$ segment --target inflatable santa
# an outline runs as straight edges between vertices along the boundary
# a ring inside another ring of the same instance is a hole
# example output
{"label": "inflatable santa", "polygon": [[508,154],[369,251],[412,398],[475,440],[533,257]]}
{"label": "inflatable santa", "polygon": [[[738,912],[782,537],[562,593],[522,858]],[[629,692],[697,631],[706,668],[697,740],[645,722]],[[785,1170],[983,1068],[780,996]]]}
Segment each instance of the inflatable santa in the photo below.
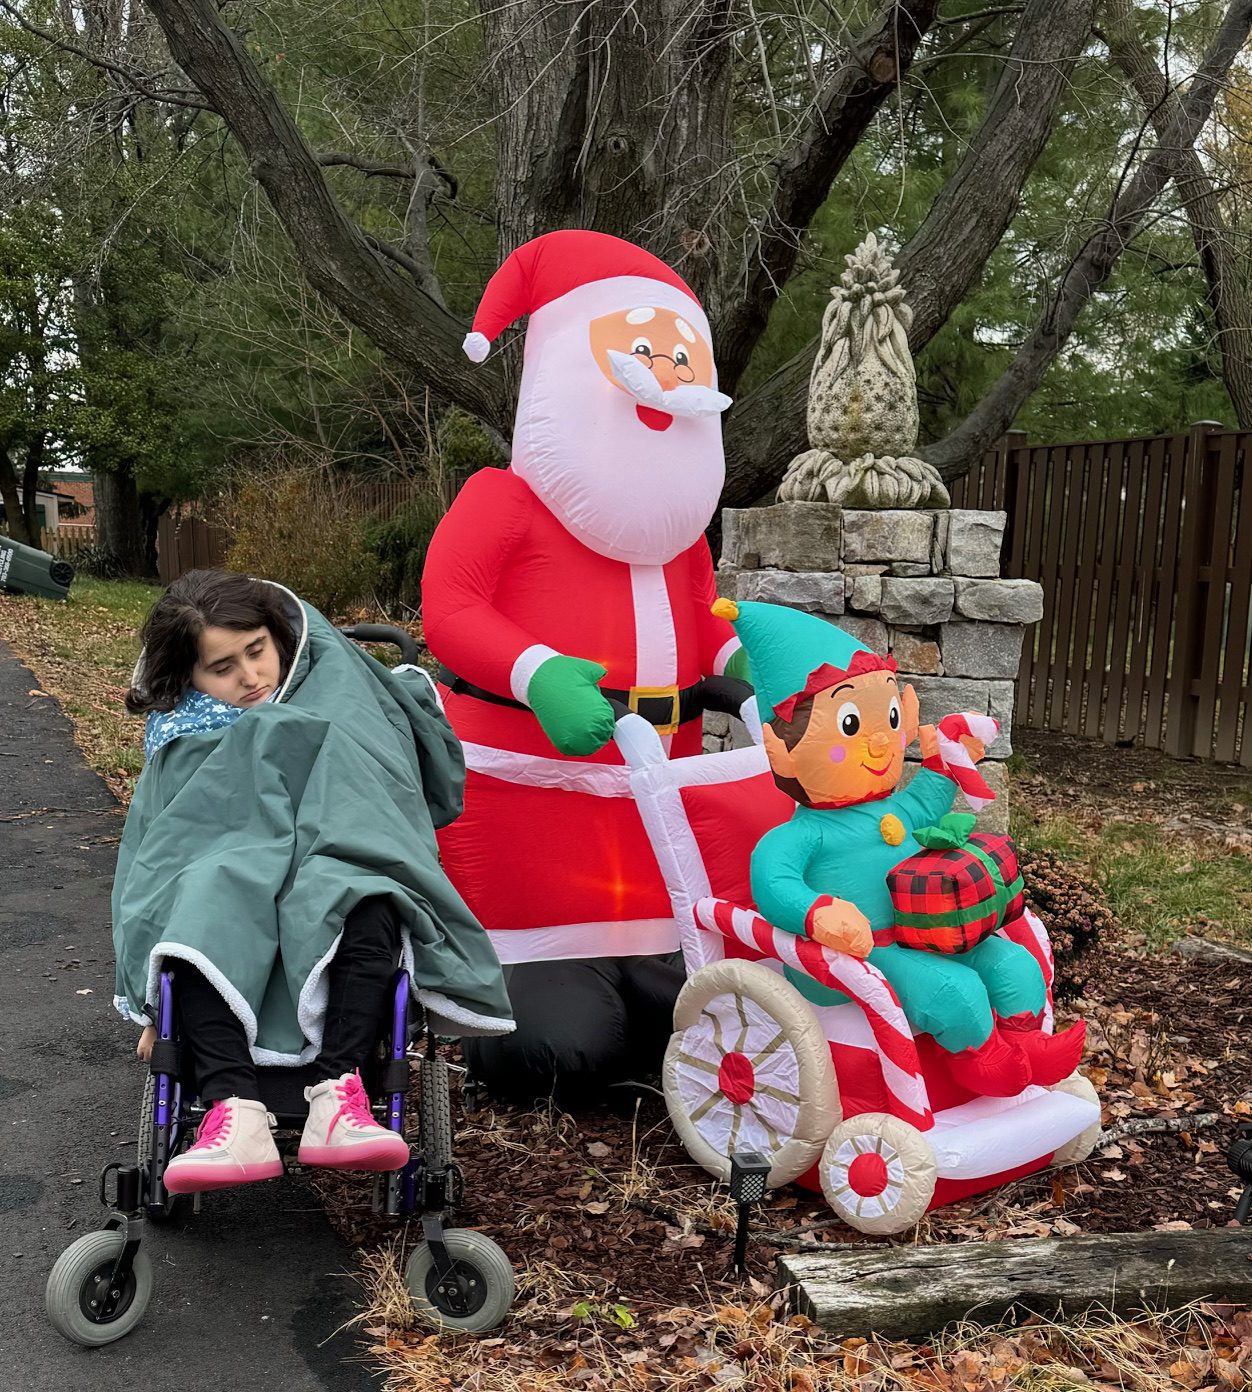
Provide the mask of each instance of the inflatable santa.
{"label": "inflatable santa", "polygon": [[554,1093],[563,1106],[594,1101],[608,1083],[658,1064],[672,1025],[672,1005],[683,978],[669,899],[628,789],[626,770],[613,742],[613,699],[654,723],[673,756],[700,752],[702,679],[747,668],[732,626],[710,612],[716,589],[705,535],[725,479],[719,414],[731,403],[718,390],[709,326],[696,296],[672,269],[639,247],[603,234],[567,230],[536,238],[513,253],[490,280],[464,347],[479,362],[504,328],[529,315],[511,466],[480,471],[466,484],[431,540],[422,586],[427,644],[438,659],[447,714],[464,744],[468,771],[464,815],[440,836],[446,872],[488,930],[505,968],[519,1029],[505,1041],[475,1041],[470,1062],[497,1095],[527,1100]]}

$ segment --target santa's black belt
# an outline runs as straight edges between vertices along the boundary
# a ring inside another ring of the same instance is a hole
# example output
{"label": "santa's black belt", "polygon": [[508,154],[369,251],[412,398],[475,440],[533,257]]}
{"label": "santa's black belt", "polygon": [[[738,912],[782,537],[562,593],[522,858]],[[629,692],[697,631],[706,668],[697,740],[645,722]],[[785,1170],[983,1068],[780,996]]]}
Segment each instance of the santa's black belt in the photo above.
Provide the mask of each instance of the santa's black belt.
{"label": "santa's black belt", "polygon": [[[672,687],[639,687],[623,690],[600,687],[601,694],[611,701],[615,702],[640,715],[662,733],[671,732],[681,724],[700,716],[704,710],[703,681],[684,688]],[[523,710],[530,709],[522,703],[479,687],[457,676],[446,667],[440,666],[438,680],[456,694],[466,694],[492,703]]]}

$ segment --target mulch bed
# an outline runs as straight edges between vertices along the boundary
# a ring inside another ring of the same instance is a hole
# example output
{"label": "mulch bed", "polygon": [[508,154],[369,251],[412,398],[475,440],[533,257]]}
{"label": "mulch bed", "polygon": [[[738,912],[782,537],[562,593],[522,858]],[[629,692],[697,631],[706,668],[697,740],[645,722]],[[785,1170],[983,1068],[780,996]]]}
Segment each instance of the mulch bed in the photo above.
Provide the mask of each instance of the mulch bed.
{"label": "mulch bed", "polygon": [[[736,1308],[768,1295],[779,1246],[876,1241],[839,1224],[820,1196],[792,1188],[775,1193],[754,1216],[748,1283],[729,1276],[734,1218],[724,1194],[675,1142],[661,1101],[651,1092],[623,1093],[622,1115],[594,1114],[573,1118],[491,1107],[466,1116],[456,1151],[466,1175],[467,1207],[460,1220],[499,1240],[522,1275],[519,1307],[500,1355],[518,1367],[563,1367],[588,1326],[622,1358],[641,1350],[673,1349],[676,1311],[690,1306]],[[1173,1132],[1127,1135],[1076,1168],[1045,1172],[927,1216],[917,1231],[894,1240],[936,1242],[1205,1227],[1229,1223],[1237,1190],[1224,1153],[1239,1120],[1252,1120],[1252,970],[1237,962],[1152,955],[1104,945],[1092,957],[1088,993],[1068,1008],[1089,1021],[1084,1068],[1105,1100],[1105,1130],[1113,1131],[1131,1121],[1217,1114],[1216,1124]],[[328,1208],[343,1237],[369,1251],[394,1239],[395,1233],[360,1207],[361,1189],[346,1177],[326,1178]]]}

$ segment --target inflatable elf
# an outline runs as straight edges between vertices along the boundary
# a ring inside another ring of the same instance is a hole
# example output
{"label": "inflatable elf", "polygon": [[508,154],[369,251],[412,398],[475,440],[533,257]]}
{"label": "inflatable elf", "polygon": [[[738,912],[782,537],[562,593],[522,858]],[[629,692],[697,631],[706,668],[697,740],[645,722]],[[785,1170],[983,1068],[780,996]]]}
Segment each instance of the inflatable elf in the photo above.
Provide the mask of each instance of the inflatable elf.
{"label": "inflatable elf", "polygon": [[599,232],[562,231],[530,241],[508,258],[487,285],[464,350],[480,362],[502,331],[529,316],[510,468],[482,470],[468,481],[433,536],[423,578],[423,618],[428,646],[441,662],[446,713],[464,745],[468,773],[463,816],[439,837],[446,873],[489,932],[506,973],[518,1027],[506,1045],[490,1040],[468,1046],[473,1068],[498,1095],[524,1100],[554,1092],[566,1107],[596,1100],[607,1083],[659,1064],[683,976],[671,906],[613,741],[612,697],[654,724],[672,756],[700,753],[702,678],[734,672],[740,645],[730,625],[710,612],[717,591],[705,533],[725,482],[720,413],[731,403],[718,389],[709,326],[700,304],[682,278],[651,253]]}
{"label": "inflatable elf", "polygon": [[[1050,1085],[1070,1075],[1080,1059],[1086,1028],[1080,1023],[1055,1036],[1042,1029],[1047,992],[1041,968],[1027,949],[993,931],[1021,912],[1020,887],[1003,883],[1002,864],[1017,874],[1007,838],[970,838],[971,819],[947,817],[958,785],[979,805],[994,797],[975,768],[997,726],[986,717],[958,716],[920,729],[916,693],[897,681],[896,665],[816,616],[774,605],[718,600],[714,611],[731,620],[749,655],[769,760],[777,785],[799,804],[791,819],[763,836],[751,859],[751,885],[757,908],[774,926],[872,962],[889,981],[914,1029],[930,1034],[947,1053],[954,1081],[974,1094],[1012,1097],[1030,1083]],[[788,968],[791,983],[818,1006],[839,1003],[843,996]],[[967,885],[987,887],[989,901],[973,902],[956,887],[934,894],[934,884],[953,885],[943,866],[953,861]],[[906,788],[898,791],[906,748],[919,739],[923,765]]]}

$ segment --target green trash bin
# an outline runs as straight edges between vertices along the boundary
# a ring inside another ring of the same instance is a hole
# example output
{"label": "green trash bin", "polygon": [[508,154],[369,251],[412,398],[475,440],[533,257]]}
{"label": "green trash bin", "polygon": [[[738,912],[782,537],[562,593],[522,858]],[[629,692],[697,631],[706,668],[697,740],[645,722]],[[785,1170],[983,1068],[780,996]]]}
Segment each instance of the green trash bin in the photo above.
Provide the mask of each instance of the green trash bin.
{"label": "green trash bin", "polygon": [[16,593],[64,600],[76,573],[68,562],[56,558],[45,552],[0,534],[0,589]]}

